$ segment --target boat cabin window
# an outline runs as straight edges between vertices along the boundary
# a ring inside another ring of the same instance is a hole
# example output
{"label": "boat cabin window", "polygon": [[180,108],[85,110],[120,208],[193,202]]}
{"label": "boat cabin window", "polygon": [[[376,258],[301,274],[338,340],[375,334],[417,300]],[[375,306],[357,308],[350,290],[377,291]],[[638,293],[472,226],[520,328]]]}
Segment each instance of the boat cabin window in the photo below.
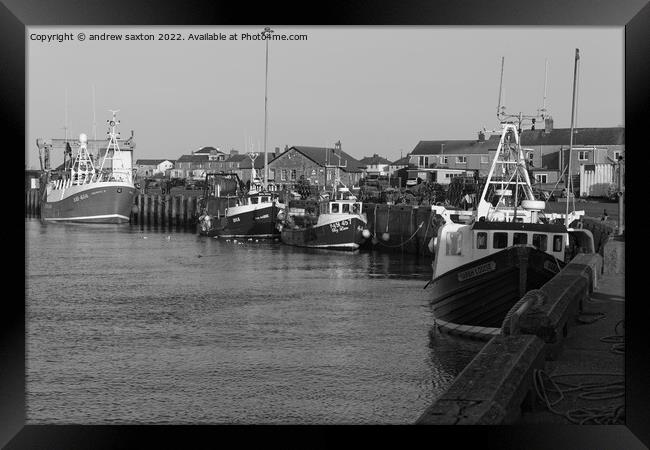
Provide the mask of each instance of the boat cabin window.
{"label": "boat cabin window", "polygon": [[476,248],[479,249],[486,249],[487,247],[487,233],[485,232],[479,232],[477,233],[476,244]]}
{"label": "boat cabin window", "polygon": [[350,205],[348,204],[342,204],[342,212],[345,213],[349,213],[350,211]]}
{"label": "boat cabin window", "polygon": [[254,204],[258,204],[259,198],[257,197],[252,197],[251,199],[251,203]]}
{"label": "boat cabin window", "polygon": [[269,202],[269,197],[262,197],[262,200],[260,200],[264,203]]}
{"label": "boat cabin window", "polygon": [[446,255],[461,255],[462,241],[462,234],[459,232],[447,232],[446,249]]}
{"label": "boat cabin window", "polygon": [[334,213],[338,213],[339,211],[339,204],[337,203],[332,203],[331,206],[331,212]]}
{"label": "boat cabin window", "polygon": [[513,245],[518,245],[516,244],[524,245],[528,243],[527,240],[528,236],[527,233],[514,233],[513,238]]}
{"label": "boat cabin window", "polygon": [[532,242],[535,247],[542,251],[547,251],[547,235],[543,234],[533,234]]}
{"label": "boat cabin window", "polygon": [[356,214],[360,212],[359,204],[357,203],[356,203],[352,205],[352,213]]}
{"label": "boat cabin window", "polygon": [[495,232],[493,235],[493,248],[498,249],[502,248],[506,248],[508,245],[508,233],[502,232]]}
{"label": "boat cabin window", "polygon": [[553,238],[553,251],[556,252],[561,252],[563,248],[563,236],[561,235],[554,235]]}

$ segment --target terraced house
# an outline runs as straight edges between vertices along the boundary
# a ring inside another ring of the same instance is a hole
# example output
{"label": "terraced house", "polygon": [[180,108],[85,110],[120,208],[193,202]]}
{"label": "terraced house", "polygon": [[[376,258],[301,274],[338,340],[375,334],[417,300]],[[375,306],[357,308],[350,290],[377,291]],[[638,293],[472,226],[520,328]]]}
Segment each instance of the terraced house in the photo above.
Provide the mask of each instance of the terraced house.
{"label": "terraced house", "polygon": [[491,156],[496,150],[500,136],[492,135],[487,140],[484,132],[480,132],[477,140],[448,140],[420,141],[409,155],[409,177],[444,184],[449,183],[453,177],[477,173],[486,176],[491,164]]}
{"label": "terraced house", "polygon": [[[493,134],[487,138],[485,132],[479,132],[478,140],[450,140],[420,141],[412,151],[409,158],[409,177],[418,177],[440,183],[444,183],[455,176],[476,173],[480,176],[486,176],[490,168],[501,135]],[[566,173],[569,159],[570,135],[570,128],[553,129],[553,119],[548,119],[542,129],[523,130],[520,136],[520,142],[526,153],[530,170],[534,178],[533,182],[543,185],[551,185],[557,183],[563,172]],[[623,127],[607,127],[603,128],[574,128],[573,149],[570,172],[576,178],[581,170],[592,170],[596,164],[615,164],[620,156],[624,156],[625,144],[625,131]]]}

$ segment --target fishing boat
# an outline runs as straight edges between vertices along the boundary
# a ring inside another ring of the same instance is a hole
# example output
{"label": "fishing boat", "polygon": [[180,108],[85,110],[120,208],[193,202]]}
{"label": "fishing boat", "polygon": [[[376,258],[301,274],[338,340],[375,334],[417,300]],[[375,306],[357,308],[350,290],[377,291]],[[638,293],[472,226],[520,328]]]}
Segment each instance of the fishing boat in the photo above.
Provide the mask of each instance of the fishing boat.
{"label": "fishing boat", "polygon": [[[595,252],[593,234],[580,226],[584,211],[569,211],[569,202],[565,214],[544,213],[545,201],[534,198],[520,137],[523,120],[529,120],[534,124],[537,116],[507,115],[501,104],[501,93],[497,113],[502,128],[501,137],[476,209],[470,212],[448,210],[442,206],[432,206],[432,213],[439,230],[433,243],[434,255],[432,281],[432,302],[437,328],[452,334],[484,338],[500,333],[502,322],[516,303],[527,291],[539,288],[554,276],[578,253],[591,253]],[[577,73],[579,53],[576,48],[573,98],[569,155],[573,145]]]}
{"label": "fishing boat", "polygon": [[522,147],[519,141],[519,128],[513,123],[503,123],[500,141],[477,207],[474,211],[453,211],[441,206],[432,206],[432,213],[440,226],[433,244],[434,249],[433,274],[430,284],[432,288],[432,303],[437,324],[440,329],[451,331],[463,329],[479,333],[482,329],[489,334],[501,326],[501,322],[512,307],[528,290],[539,288],[563,268],[572,257],[581,252],[594,252],[594,239],[589,231],[581,228],[579,221],[585,211],[574,211],[567,214],[544,214],[545,202],[534,198]]}
{"label": "fishing boat", "polygon": [[46,171],[45,187],[41,199],[41,217],[43,221],[52,222],[124,223],[129,222],[135,191],[131,169],[122,157],[118,142],[116,111],[112,111],[114,116],[109,121],[109,142],[105,153],[100,159],[100,163],[96,166],[87,148],[87,136],[83,133],[79,136],[78,149],[74,158],[71,146],[67,145],[64,154],[64,166],[62,171]]}
{"label": "fishing boat", "polygon": [[370,236],[370,232],[367,228],[367,217],[363,210],[363,204],[350,191],[347,187],[341,185],[338,177],[333,186],[341,186],[333,190],[332,194],[320,195],[318,199],[294,200],[289,201],[289,207],[285,214],[281,214],[281,221],[279,225],[281,232],[281,241],[288,245],[303,247],[344,250],[357,250],[362,243]]}
{"label": "fishing boat", "polygon": [[264,190],[260,184],[252,183],[251,189],[247,191],[236,173],[206,173],[206,186],[200,202],[201,214],[198,221],[200,235],[212,237],[239,238],[270,238],[277,237],[280,233],[276,226],[279,214],[285,207],[277,193]]}

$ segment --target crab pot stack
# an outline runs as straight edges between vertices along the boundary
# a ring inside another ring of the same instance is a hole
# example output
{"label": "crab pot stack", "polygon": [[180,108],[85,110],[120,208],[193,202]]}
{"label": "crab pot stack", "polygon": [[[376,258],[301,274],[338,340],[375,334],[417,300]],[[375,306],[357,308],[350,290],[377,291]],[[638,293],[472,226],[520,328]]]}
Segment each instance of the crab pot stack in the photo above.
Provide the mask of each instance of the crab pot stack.
{"label": "crab pot stack", "polygon": [[430,255],[428,244],[430,240],[437,232],[431,224],[431,210],[428,206],[394,205],[366,203],[364,208],[368,221],[368,228],[372,235],[367,246],[375,250],[424,255]]}
{"label": "crab pot stack", "polygon": [[192,226],[196,220],[198,198],[194,196],[176,195],[175,196],[167,195],[138,194],[134,198],[134,205],[137,206],[137,212],[131,213],[131,222],[143,226],[168,226],[185,227]]}

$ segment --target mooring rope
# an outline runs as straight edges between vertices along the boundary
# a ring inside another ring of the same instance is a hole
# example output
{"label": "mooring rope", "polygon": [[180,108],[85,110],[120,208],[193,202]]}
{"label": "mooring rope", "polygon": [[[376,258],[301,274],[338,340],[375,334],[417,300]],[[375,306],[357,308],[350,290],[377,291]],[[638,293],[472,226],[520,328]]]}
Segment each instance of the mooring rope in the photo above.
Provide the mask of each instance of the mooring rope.
{"label": "mooring rope", "polygon": [[394,248],[396,247],[400,247],[404,245],[410,241],[416,235],[420,228],[424,225],[424,220],[417,228],[413,234],[405,241],[400,244],[394,245],[390,245],[384,244],[380,241],[378,241],[378,244],[382,245],[382,246]]}
{"label": "mooring rope", "polygon": [[[599,401],[624,397],[624,382],[622,373],[572,373],[558,374],[550,376],[542,370],[533,371],[534,386],[538,397],[543,400],[548,410],[554,414],[562,416],[574,424],[584,424],[588,423],[603,424],[623,424],[624,410],[624,403],[598,408],[581,408],[571,409],[564,412],[557,410],[555,406],[567,397],[563,394],[571,392],[577,393],[577,398],[592,401]],[[620,377],[621,380],[606,382],[589,382],[574,384],[557,380],[559,377],[590,376]],[[552,402],[549,397],[549,391],[560,395]],[[549,381],[552,387],[545,386],[545,378]],[[564,390],[560,385],[567,386]]]}
{"label": "mooring rope", "polygon": [[617,354],[625,354],[625,341],[624,332],[619,333],[618,329],[621,324],[624,330],[624,318],[616,324],[614,328],[615,334],[610,336],[601,337],[600,341],[606,343],[611,343],[610,352]]}

